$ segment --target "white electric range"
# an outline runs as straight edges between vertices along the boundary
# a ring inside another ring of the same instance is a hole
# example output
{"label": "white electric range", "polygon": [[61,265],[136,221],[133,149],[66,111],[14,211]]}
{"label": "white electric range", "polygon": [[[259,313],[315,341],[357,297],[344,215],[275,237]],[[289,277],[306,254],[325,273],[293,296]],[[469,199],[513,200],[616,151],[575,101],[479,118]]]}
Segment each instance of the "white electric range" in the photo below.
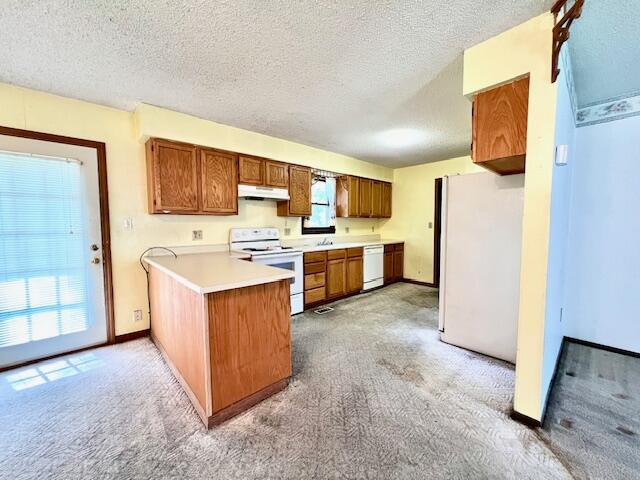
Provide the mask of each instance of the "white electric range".
{"label": "white electric range", "polygon": [[280,241],[278,228],[235,228],[230,230],[229,245],[230,251],[250,254],[252,262],[290,270],[294,272],[295,276],[291,281],[290,289],[291,301],[291,314],[301,313],[304,309],[303,292],[303,255],[302,250],[283,246]]}

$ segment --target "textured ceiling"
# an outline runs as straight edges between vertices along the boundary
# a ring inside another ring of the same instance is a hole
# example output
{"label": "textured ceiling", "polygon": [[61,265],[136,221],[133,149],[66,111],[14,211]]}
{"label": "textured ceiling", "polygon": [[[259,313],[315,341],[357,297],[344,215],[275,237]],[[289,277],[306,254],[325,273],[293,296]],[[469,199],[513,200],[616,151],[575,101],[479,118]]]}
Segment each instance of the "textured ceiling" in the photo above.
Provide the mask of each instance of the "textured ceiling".
{"label": "textured ceiling", "polygon": [[[550,0],[512,0],[402,1],[340,0],[293,1],[169,1],[3,0],[0,15],[0,81],[130,110],[142,102],[391,166],[415,164],[468,153],[470,138],[470,103],[461,95],[463,50],[549,9]],[[415,144],[402,147],[385,145],[383,131],[400,128],[418,129]]]}
{"label": "textured ceiling", "polygon": [[572,24],[569,42],[576,93],[579,107],[601,102],[605,100],[640,92],[640,0],[587,0],[580,18]]}

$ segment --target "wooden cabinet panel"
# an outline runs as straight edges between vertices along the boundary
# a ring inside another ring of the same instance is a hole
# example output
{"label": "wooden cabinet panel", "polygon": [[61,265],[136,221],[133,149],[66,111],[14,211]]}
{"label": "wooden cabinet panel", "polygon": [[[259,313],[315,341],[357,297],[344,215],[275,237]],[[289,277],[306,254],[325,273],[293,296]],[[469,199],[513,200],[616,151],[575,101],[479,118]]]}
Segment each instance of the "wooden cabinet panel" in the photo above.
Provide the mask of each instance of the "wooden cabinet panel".
{"label": "wooden cabinet panel", "polygon": [[290,283],[286,280],[260,285],[208,294],[209,336],[211,371],[211,387],[214,413],[219,411],[276,382],[291,376],[290,319]]}
{"label": "wooden cabinet panel", "polygon": [[371,193],[372,181],[369,179],[359,178],[359,216],[364,217],[370,217],[372,213]]}
{"label": "wooden cabinet panel", "polygon": [[364,256],[363,255],[363,247],[355,247],[353,248],[348,248],[347,251],[347,257],[351,258],[352,257]]}
{"label": "wooden cabinet panel", "polygon": [[305,263],[304,266],[304,271],[305,275],[308,274],[314,274],[316,273],[325,272],[326,268],[326,262],[322,261],[323,262],[309,263]]}
{"label": "wooden cabinet panel", "polygon": [[321,287],[313,289],[304,291],[304,301],[305,305],[309,305],[317,303],[322,301],[326,299],[326,292],[325,287]]}
{"label": "wooden cabinet panel", "polygon": [[317,273],[305,274],[304,279],[304,290],[307,290],[325,286],[325,272],[323,271]]}
{"label": "wooden cabinet panel", "polygon": [[239,155],[239,183],[251,185],[264,185],[264,168],[265,164],[264,159],[260,158],[243,155]]}
{"label": "wooden cabinet panel", "polygon": [[384,218],[391,218],[392,212],[392,185],[387,182],[382,182],[381,205],[381,216]]}
{"label": "wooden cabinet panel", "polygon": [[265,185],[270,187],[279,188],[287,188],[289,184],[288,178],[289,168],[287,164],[270,160],[265,160],[264,164],[265,180]]}
{"label": "wooden cabinet panel", "polygon": [[149,213],[197,213],[199,209],[199,185],[197,147],[191,145],[157,139],[151,139],[146,143],[147,153],[147,174],[149,209]]}
{"label": "wooden cabinet panel", "polygon": [[278,216],[311,216],[311,178],[312,174],[310,168],[294,165],[289,165],[289,192],[290,200],[278,202]]}
{"label": "wooden cabinet panel", "polygon": [[392,283],[394,279],[394,270],[393,251],[384,253],[383,266],[383,272],[384,284]]}
{"label": "wooden cabinet panel", "polygon": [[527,123],[529,90],[529,77],[478,94],[474,97],[472,118],[473,128],[472,158],[474,162],[490,170],[500,174],[506,174],[525,173]]}
{"label": "wooden cabinet panel", "polygon": [[382,217],[382,182],[374,180],[371,184],[371,217],[378,218]]}
{"label": "wooden cabinet panel", "polygon": [[346,258],[346,253],[347,253],[345,249],[333,249],[327,251],[327,259],[329,260],[342,259]]}
{"label": "wooden cabinet panel", "polygon": [[336,217],[359,217],[359,178],[352,176],[342,176],[337,179],[336,188]]}
{"label": "wooden cabinet panel", "polygon": [[359,257],[352,257],[347,259],[347,271],[346,273],[347,283],[346,287],[347,293],[356,293],[363,289],[363,260],[362,256]]}
{"label": "wooden cabinet panel", "polygon": [[327,256],[327,252],[325,251],[316,251],[312,252],[305,252],[303,257],[305,265],[307,263],[322,262],[326,261]]}
{"label": "wooden cabinet panel", "polygon": [[402,243],[396,243],[398,244],[393,244],[393,250],[396,251],[403,251],[404,249],[404,244]]}
{"label": "wooden cabinet panel", "polygon": [[394,281],[401,280],[403,277],[403,270],[404,254],[403,250],[397,250],[393,252],[393,277]]}
{"label": "wooden cabinet panel", "polygon": [[326,273],[326,291],[328,299],[335,298],[345,295],[346,291],[346,261],[345,257],[340,259],[330,260],[327,262]]}
{"label": "wooden cabinet panel", "polygon": [[200,149],[200,156],[201,179],[202,197],[202,212],[218,214],[237,214],[238,208],[238,190],[237,186],[238,176],[238,162],[237,155],[227,152],[223,152],[210,149]]}

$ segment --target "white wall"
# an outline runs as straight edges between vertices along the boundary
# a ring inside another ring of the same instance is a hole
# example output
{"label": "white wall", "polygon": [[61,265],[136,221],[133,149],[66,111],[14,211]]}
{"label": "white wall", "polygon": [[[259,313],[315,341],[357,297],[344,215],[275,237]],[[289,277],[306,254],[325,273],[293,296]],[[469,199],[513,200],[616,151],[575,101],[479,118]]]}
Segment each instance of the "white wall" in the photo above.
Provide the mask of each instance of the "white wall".
{"label": "white wall", "polygon": [[576,154],[573,167],[570,232],[567,262],[566,306],[563,320],[565,335],[593,342],[640,353],[640,136],[640,115],[619,120],[576,129]]}
{"label": "white wall", "polygon": [[566,268],[567,238],[569,233],[572,170],[574,166],[575,148],[575,120],[566,73],[566,65],[562,62],[560,75],[557,80],[558,86],[556,121],[555,145],[568,145],[568,164],[564,166],[553,165],[550,217],[550,223],[545,321],[541,391],[541,402],[545,403],[564,335],[563,326],[561,322],[561,310],[564,306],[564,299]]}

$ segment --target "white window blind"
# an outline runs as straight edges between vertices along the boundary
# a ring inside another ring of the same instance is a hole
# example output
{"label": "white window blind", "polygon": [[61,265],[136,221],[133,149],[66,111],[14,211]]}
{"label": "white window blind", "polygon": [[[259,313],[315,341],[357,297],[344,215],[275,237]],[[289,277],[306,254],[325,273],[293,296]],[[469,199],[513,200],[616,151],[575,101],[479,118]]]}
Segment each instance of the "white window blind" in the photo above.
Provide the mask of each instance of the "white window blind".
{"label": "white window blind", "polygon": [[83,207],[81,185],[81,163],[77,161],[0,152],[0,348],[54,337],[84,330],[90,325],[87,310],[87,289],[85,273],[85,232],[83,228]]}

